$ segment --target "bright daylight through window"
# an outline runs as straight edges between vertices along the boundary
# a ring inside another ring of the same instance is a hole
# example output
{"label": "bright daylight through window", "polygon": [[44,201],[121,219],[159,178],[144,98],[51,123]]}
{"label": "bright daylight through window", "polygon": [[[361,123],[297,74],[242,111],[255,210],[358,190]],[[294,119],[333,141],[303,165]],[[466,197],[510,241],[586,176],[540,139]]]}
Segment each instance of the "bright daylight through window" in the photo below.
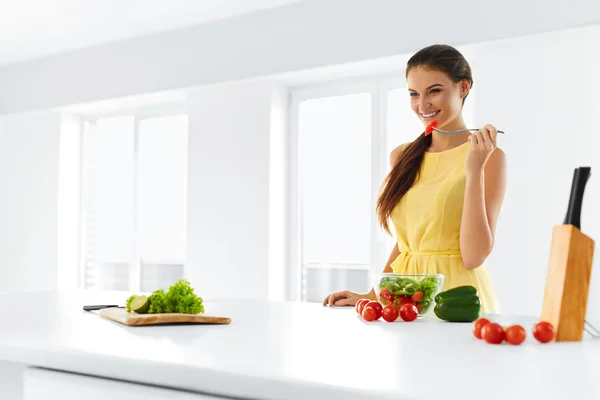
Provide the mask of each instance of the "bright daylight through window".
{"label": "bright daylight through window", "polygon": [[84,125],[82,175],[82,264],[85,288],[95,288],[140,291],[150,291],[166,287],[183,276],[186,254],[187,155],[188,123],[186,114],[163,117],[140,119],[130,116],[124,116],[87,121]]}

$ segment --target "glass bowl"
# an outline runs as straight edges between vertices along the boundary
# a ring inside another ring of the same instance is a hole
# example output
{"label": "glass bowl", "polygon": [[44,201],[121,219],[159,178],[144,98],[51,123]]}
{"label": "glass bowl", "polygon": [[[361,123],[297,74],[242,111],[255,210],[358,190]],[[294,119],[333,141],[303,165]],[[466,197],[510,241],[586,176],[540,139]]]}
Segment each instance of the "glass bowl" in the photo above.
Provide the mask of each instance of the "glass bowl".
{"label": "glass bowl", "polygon": [[424,316],[432,310],[435,304],[434,297],[441,291],[446,276],[442,274],[412,274],[390,273],[372,273],[372,285],[378,301],[384,307],[392,303],[400,312],[401,306],[407,303],[411,303],[416,306],[420,317]]}

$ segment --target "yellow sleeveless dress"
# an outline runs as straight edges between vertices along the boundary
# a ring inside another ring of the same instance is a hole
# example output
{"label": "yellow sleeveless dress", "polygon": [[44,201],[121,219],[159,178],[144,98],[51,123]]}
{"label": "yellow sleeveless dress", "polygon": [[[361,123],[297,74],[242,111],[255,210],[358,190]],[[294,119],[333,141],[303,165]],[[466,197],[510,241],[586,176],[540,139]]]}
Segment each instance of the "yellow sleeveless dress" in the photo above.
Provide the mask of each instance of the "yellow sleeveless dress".
{"label": "yellow sleeveless dress", "polygon": [[464,165],[471,142],[467,142],[457,147],[438,153],[425,152],[421,167],[415,183],[403,197],[393,211],[391,217],[397,239],[400,255],[392,262],[391,267],[395,273],[440,273],[445,275],[444,290],[463,285],[471,285],[477,288],[482,304],[482,313],[499,313],[500,309],[491,277],[484,265],[472,270],[464,269],[459,247],[459,236],[465,190],[466,175]]}

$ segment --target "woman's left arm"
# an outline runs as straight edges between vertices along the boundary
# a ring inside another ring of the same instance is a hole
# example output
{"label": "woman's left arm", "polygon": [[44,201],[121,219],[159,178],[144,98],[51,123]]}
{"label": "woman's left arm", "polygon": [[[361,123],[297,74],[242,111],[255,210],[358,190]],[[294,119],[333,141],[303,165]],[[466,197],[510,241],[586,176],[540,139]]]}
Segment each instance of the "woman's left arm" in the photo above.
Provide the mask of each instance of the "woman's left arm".
{"label": "woman's left arm", "polygon": [[506,185],[506,160],[505,153],[500,149],[496,147],[496,130],[492,125],[488,125],[470,137],[471,145],[465,166],[466,172],[466,180],[464,204],[460,232],[460,246],[464,267],[468,269],[474,269],[482,265],[491,252],[494,244],[495,232],[497,222],[504,198]]}

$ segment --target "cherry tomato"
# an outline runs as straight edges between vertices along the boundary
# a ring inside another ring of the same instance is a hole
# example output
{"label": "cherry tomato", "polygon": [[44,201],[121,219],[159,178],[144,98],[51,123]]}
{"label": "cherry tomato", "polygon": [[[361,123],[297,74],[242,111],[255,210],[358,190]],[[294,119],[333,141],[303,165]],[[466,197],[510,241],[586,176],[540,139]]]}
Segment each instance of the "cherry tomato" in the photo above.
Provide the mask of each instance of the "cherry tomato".
{"label": "cherry tomato", "polygon": [[399,314],[397,309],[392,305],[387,305],[389,306],[384,307],[382,311],[382,318],[388,322],[393,322],[397,319]]}
{"label": "cherry tomato", "polygon": [[362,304],[362,299],[361,299],[357,301],[355,305],[355,309],[357,313],[358,314],[360,315],[361,314],[360,309],[360,307],[359,309],[361,302]]}
{"label": "cherry tomato", "polygon": [[411,297],[403,296],[397,296],[395,300],[394,304],[398,310],[399,311],[404,304],[414,304],[410,298]]}
{"label": "cherry tomato", "polygon": [[389,292],[388,288],[385,288],[381,290],[379,295],[381,299],[385,301],[388,304],[392,304],[394,300],[394,296]]}
{"label": "cherry tomato", "polygon": [[374,319],[378,319],[381,317],[382,313],[383,307],[379,302],[375,301],[368,301],[364,306],[364,308],[370,307],[374,309],[376,312],[376,318]]}
{"label": "cherry tomato", "polygon": [[362,299],[357,302],[358,310],[357,310],[360,315],[362,315],[362,310],[363,312],[364,306],[371,300],[367,299]]}
{"label": "cherry tomato", "polygon": [[417,302],[421,301],[423,297],[424,293],[422,291],[418,291],[411,296],[411,300],[416,303]]}
{"label": "cherry tomato", "polygon": [[501,344],[505,338],[505,332],[501,325],[494,323],[490,322],[481,328],[481,335],[484,340],[488,343],[493,344]]}
{"label": "cherry tomato", "polygon": [[533,335],[539,342],[543,343],[547,343],[553,340],[555,333],[553,325],[550,323],[545,321],[541,321],[534,325],[533,330]]}
{"label": "cherry tomato", "polygon": [[421,312],[423,307],[422,304],[416,304],[417,309],[420,314]]}
{"label": "cherry tomato", "polygon": [[481,331],[482,327],[490,323],[489,319],[483,318],[479,318],[474,322],[473,331],[474,336],[479,339],[482,339]]}
{"label": "cherry tomato", "polygon": [[372,301],[371,300],[367,298],[363,299],[362,300],[362,305],[361,312],[362,312],[368,303]]}
{"label": "cherry tomato", "polygon": [[363,299],[359,299],[356,303],[355,305],[355,309],[358,315],[359,314],[360,316],[360,312],[359,307],[362,301],[361,300]]}
{"label": "cherry tomato", "polygon": [[370,307],[365,307],[362,312],[362,316],[365,321],[369,321],[370,322],[376,320],[376,312],[374,308]]}
{"label": "cherry tomato", "polygon": [[526,331],[522,326],[518,325],[513,325],[508,328],[505,333],[506,341],[513,345],[519,345],[525,340],[526,336]]}
{"label": "cherry tomato", "polygon": [[418,314],[418,311],[416,307],[412,304],[405,304],[401,307],[400,311],[400,315],[403,320],[408,322],[413,321],[417,318]]}

